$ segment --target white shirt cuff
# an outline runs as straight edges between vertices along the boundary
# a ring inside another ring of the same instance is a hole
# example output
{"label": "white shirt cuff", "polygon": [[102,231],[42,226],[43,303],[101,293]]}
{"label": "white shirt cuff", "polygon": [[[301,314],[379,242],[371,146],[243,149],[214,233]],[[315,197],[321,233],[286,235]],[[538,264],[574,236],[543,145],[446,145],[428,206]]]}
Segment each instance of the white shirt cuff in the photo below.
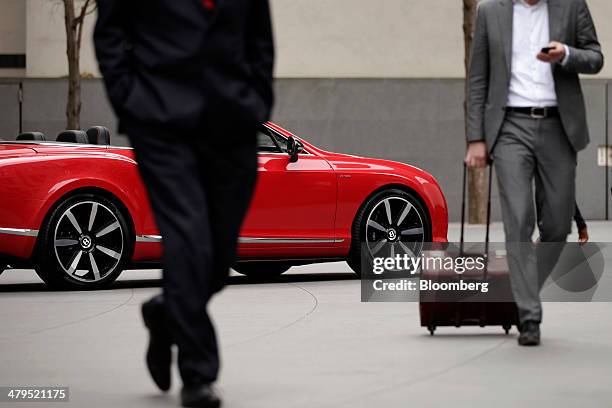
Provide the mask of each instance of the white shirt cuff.
{"label": "white shirt cuff", "polygon": [[565,66],[567,63],[570,57],[570,48],[566,45],[564,43],[565,52],[565,56],[563,60],[560,63],[561,66]]}

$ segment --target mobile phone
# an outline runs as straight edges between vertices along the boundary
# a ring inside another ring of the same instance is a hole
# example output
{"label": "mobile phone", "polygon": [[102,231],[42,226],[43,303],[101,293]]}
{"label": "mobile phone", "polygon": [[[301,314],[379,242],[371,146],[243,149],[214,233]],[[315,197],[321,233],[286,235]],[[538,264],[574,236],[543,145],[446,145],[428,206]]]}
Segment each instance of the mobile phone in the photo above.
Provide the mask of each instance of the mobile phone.
{"label": "mobile phone", "polygon": [[543,47],[541,50],[542,53],[547,54],[554,48],[552,47]]}

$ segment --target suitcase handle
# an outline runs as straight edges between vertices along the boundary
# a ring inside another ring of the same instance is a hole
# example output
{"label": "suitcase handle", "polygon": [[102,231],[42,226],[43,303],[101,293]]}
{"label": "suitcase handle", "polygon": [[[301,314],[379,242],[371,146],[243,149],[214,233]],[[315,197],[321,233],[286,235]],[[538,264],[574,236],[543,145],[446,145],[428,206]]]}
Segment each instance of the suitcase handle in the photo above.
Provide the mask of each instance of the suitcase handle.
{"label": "suitcase handle", "polygon": [[[490,233],[491,204],[492,177],[493,169],[492,162],[489,162],[488,188],[486,224],[485,247],[485,252],[484,257],[488,260]],[[462,196],[461,219],[460,246],[460,254],[464,254],[464,237],[465,217],[465,213],[467,189],[467,166],[465,162],[463,164],[463,179]]]}

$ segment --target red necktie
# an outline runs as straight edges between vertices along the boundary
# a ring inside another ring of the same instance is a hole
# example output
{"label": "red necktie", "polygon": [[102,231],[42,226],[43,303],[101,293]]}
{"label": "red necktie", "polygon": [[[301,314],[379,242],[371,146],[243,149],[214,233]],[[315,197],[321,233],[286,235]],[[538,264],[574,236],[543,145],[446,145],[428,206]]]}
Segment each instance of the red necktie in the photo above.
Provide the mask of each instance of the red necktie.
{"label": "red necktie", "polygon": [[202,0],[202,2],[205,8],[209,10],[211,10],[215,8],[215,4],[214,0]]}

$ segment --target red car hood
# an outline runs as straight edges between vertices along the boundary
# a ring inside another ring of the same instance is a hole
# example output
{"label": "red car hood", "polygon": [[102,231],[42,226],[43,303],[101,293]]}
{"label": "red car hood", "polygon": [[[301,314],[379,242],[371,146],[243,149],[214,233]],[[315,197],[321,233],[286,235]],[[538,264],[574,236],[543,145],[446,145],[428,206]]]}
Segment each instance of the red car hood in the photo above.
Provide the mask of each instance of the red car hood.
{"label": "red car hood", "polygon": [[368,158],[352,155],[321,151],[326,159],[332,166],[336,170],[353,170],[357,171],[364,170],[377,170],[381,172],[389,172],[404,175],[418,176],[437,185],[437,182],[433,176],[427,172],[417,167],[399,162],[382,159]]}

